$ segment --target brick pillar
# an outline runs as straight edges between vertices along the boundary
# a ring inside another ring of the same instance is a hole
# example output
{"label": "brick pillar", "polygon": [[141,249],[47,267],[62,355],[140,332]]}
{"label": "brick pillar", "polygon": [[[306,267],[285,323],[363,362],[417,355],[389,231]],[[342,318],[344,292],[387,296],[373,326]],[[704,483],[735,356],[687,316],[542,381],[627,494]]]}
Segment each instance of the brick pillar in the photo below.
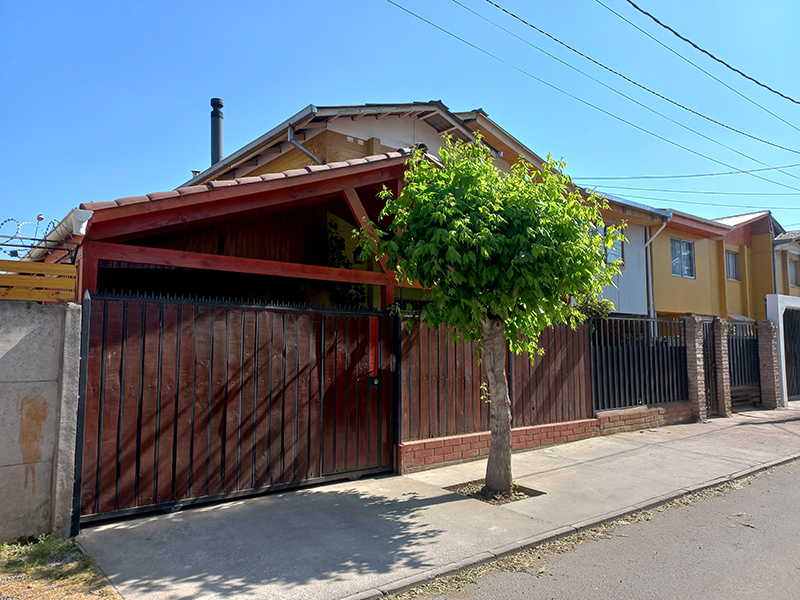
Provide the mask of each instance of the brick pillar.
{"label": "brick pillar", "polygon": [[727,321],[715,316],[713,327],[716,353],[715,357],[716,365],[716,379],[718,416],[725,417],[732,417],[730,374],[728,344],[728,325]]}
{"label": "brick pillar", "polygon": [[683,318],[685,329],[687,365],[689,400],[691,404],[693,417],[701,421],[707,421],[706,397],[703,355],[703,331],[702,318],[688,312]]}
{"label": "brick pillar", "polygon": [[778,329],[775,324],[767,320],[763,320],[758,324],[757,330],[761,391],[761,398],[764,407],[774,409],[780,407],[782,402],[781,395],[781,382],[779,368]]}

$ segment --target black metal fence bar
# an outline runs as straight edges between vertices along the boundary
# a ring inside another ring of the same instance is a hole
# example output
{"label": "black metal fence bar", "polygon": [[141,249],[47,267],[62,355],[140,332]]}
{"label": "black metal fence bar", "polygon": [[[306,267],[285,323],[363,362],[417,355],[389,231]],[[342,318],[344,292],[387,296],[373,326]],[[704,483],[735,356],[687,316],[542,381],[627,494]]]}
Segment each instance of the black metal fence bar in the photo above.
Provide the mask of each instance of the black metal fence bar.
{"label": "black metal fence bar", "polygon": [[728,344],[731,387],[739,387],[759,385],[760,379],[758,348],[758,343],[755,323],[735,321],[729,321],[728,326]]}
{"label": "black metal fence bar", "polygon": [[612,317],[606,319],[595,319],[590,322],[591,332],[592,381],[594,388],[594,411],[657,404],[688,399],[688,389],[684,327],[682,320]]}

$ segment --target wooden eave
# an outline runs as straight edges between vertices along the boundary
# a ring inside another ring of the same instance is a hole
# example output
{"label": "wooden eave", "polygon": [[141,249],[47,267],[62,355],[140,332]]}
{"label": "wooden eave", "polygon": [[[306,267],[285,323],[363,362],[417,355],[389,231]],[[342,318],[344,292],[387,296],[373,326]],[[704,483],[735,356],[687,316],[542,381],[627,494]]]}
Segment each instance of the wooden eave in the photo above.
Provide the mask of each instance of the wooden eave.
{"label": "wooden eave", "polygon": [[702,237],[720,239],[730,232],[732,228],[728,226],[720,225],[716,225],[711,222],[690,217],[682,214],[674,213],[672,218],[668,223],[667,228],[676,231],[688,233]]}
{"label": "wooden eave", "polygon": [[403,177],[407,155],[378,161],[298,175],[231,185],[200,191],[188,187],[155,200],[141,200],[95,209],[87,236],[87,241],[119,242],[184,228],[191,224],[207,224],[244,216],[262,215],[300,207],[320,202],[327,198],[340,197],[346,189],[356,189],[372,185],[387,185]]}

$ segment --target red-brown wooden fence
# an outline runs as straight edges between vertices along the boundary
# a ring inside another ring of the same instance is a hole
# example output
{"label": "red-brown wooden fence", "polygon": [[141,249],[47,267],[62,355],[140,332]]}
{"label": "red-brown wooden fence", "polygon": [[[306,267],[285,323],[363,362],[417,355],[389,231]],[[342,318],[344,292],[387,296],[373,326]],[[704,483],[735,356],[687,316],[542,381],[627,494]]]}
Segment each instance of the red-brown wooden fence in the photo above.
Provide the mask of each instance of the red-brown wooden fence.
{"label": "red-brown wooden fence", "polygon": [[[485,431],[489,429],[489,404],[481,398],[481,382],[487,382],[485,368],[474,351],[474,344],[466,343],[460,335],[453,341],[450,328],[430,328],[416,318],[410,318],[411,327],[402,327],[400,389],[401,415],[400,429],[402,442]],[[592,417],[591,371],[589,329],[583,324],[574,331],[565,325],[544,331],[540,342],[546,353],[532,363],[528,354],[509,353],[508,366],[509,389],[511,394],[513,426],[520,427],[578,420]]]}

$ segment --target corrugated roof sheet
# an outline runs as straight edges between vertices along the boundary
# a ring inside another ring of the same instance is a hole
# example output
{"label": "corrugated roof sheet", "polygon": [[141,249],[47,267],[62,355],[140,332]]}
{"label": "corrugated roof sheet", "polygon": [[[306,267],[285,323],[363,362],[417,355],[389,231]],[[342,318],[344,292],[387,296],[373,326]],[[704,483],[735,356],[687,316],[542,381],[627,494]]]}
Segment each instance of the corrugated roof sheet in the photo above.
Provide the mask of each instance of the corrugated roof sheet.
{"label": "corrugated roof sheet", "polygon": [[733,227],[752,220],[761,216],[768,215],[770,211],[766,210],[764,211],[760,211],[739,215],[737,215],[715,219],[716,222]]}

